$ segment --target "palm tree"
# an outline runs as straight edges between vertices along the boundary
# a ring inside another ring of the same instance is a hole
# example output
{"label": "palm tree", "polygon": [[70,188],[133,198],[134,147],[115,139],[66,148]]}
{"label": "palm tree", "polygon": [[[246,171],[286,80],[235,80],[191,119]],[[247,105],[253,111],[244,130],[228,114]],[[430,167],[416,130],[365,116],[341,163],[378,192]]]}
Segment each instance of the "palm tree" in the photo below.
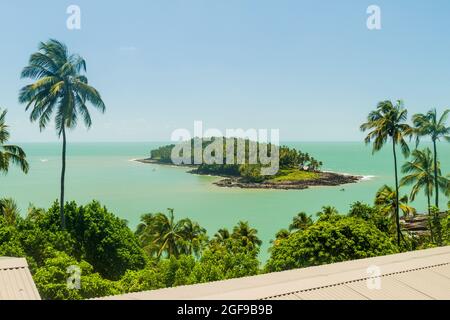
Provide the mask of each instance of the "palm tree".
{"label": "palm tree", "polygon": [[135,233],[145,251],[151,256],[155,255],[159,259],[164,253],[168,257],[174,256],[176,257],[182,254],[194,254],[198,257],[207,240],[206,230],[197,223],[187,219],[176,221],[174,215],[174,209],[168,209],[169,213],[168,215],[161,213],[143,215]]}
{"label": "palm tree", "polygon": [[233,232],[231,236],[232,238],[241,242],[244,247],[248,247],[253,248],[261,246],[262,242],[258,237],[257,234],[257,230],[253,228],[250,227],[248,222],[245,222],[241,221],[233,228]]}
{"label": "palm tree", "polygon": [[317,216],[323,218],[328,218],[339,214],[338,210],[334,207],[332,206],[323,206],[321,211],[317,213]]}
{"label": "palm tree", "polygon": [[157,258],[161,257],[163,253],[167,253],[167,257],[178,256],[182,250],[181,246],[183,245],[184,240],[182,227],[184,222],[183,220],[179,221],[175,221],[174,214],[174,209],[168,208],[169,214],[158,213],[154,215],[154,222],[151,229],[153,239],[152,243],[158,247]]}
{"label": "palm tree", "polygon": [[153,256],[155,252],[158,252],[158,246],[154,243],[156,224],[155,216],[150,213],[141,216],[141,221],[138,225],[135,233],[140,242],[145,252],[146,251],[149,256]]}
{"label": "palm tree", "polygon": [[[413,161],[409,161],[404,164],[402,168],[402,173],[406,173],[410,174],[401,179],[401,185],[410,185],[415,183],[412,189],[410,197],[411,201],[414,201],[417,194],[421,189],[424,189],[428,205],[428,212],[430,215],[431,205],[431,199],[435,186],[435,179],[434,172],[437,172],[438,176],[438,187],[445,192],[449,184],[449,180],[441,175],[440,165],[439,161],[434,161],[434,158],[430,149],[428,148],[421,150],[414,150],[412,154],[413,158]],[[436,164],[438,168],[434,168]]]}
{"label": "palm tree", "polygon": [[182,236],[185,242],[184,249],[184,253],[189,255],[194,254],[198,257],[203,249],[206,242],[207,242],[206,229],[202,228],[198,223],[193,221],[189,219],[183,219],[181,222],[182,225],[181,230]]}
{"label": "palm tree", "polygon": [[290,231],[289,231],[285,229],[282,229],[278,231],[275,236],[275,240],[272,240],[269,242],[273,245],[272,246],[269,250],[270,253],[272,251],[274,247],[278,246],[281,242],[283,240],[289,238],[290,234],[291,235]]}
{"label": "palm tree", "polygon": [[[401,210],[405,216],[413,216],[415,213],[415,209],[408,205],[408,196],[406,195],[399,197],[397,195],[396,190],[386,185],[385,185],[377,191],[374,204],[379,209],[381,213],[392,218],[396,218],[397,211]],[[396,205],[399,204],[399,207]]]}
{"label": "palm tree", "polygon": [[20,215],[18,207],[16,203],[13,199],[9,198],[2,198],[4,199],[0,199],[0,216],[3,216],[5,221],[7,225],[11,226],[15,226],[18,219],[19,219]]}
{"label": "palm tree", "polygon": [[373,143],[373,153],[374,153],[382,149],[389,139],[391,140],[394,160],[395,176],[395,194],[396,198],[395,213],[395,218],[397,230],[397,242],[400,246],[401,229],[400,231],[399,202],[398,196],[399,190],[398,173],[396,147],[399,143],[402,153],[406,158],[410,152],[408,145],[405,140],[405,138],[412,135],[412,128],[407,124],[403,122],[407,120],[407,110],[405,109],[402,101],[398,101],[395,105],[390,101],[383,101],[378,103],[377,108],[368,115],[367,122],[361,125],[361,130],[364,131],[370,130],[365,139],[366,144]]}
{"label": "palm tree", "polygon": [[450,109],[445,110],[439,119],[437,113],[436,109],[432,109],[426,114],[417,114],[413,116],[413,122],[415,127],[415,131],[417,138],[417,145],[419,142],[419,138],[422,136],[430,136],[433,143],[434,155],[434,172],[435,202],[435,206],[439,209],[439,196],[438,167],[437,142],[442,138],[450,142],[450,127],[447,127],[446,122]]}
{"label": "palm tree", "polygon": [[227,242],[230,238],[231,240],[231,235],[228,229],[224,228],[220,229],[213,235],[215,236],[210,240],[210,245],[215,246],[222,246],[226,245]]}
{"label": "palm tree", "polygon": [[5,120],[7,112],[6,110],[2,111],[0,110],[0,172],[8,173],[10,163],[18,165],[24,173],[27,173],[29,168],[28,162],[26,160],[26,155],[24,151],[19,147],[15,145],[11,145],[7,144],[10,134],[8,130],[8,126],[6,125]]}
{"label": "palm tree", "polygon": [[55,125],[58,136],[63,139],[60,199],[60,206],[61,226],[65,230],[64,203],[64,192],[66,161],[66,129],[72,129],[76,127],[80,115],[87,128],[91,128],[92,122],[87,105],[88,102],[103,113],[105,109],[105,105],[98,91],[88,84],[88,80],[84,73],[86,69],[86,61],[77,54],[70,54],[66,46],[57,40],[49,40],[48,42],[39,44],[39,51],[31,55],[28,66],[23,69],[21,77],[37,81],[22,88],[19,95],[19,102],[26,104],[27,111],[31,108],[30,118],[31,122],[38,121],[40,130],[44,130],[51,119],[52,115],[55,114]]}
{"label": "palm tree", "polygon": [[294,217],[292,222],[289,227],[289,231],[300,230],[304,230],[306,229],[313,224],[313,221],[311,217],[304,212],[300,212]]}
{"label": "palm tree", "polygon": [[27,216],[27,220],[35,222],[44,217],[46,213],[45,209],[36,207],[34,205],[30,204],[28,208]]}
{"label": "palm tree", "polygon": [[[422,151],[420,150],[414,150],[412,154],[413,160],[405,163],[402,168],[402,172],[409,175],[402,178],[401,185],[409,185],[414,184],[410,196],[411,201],[414,201],[418,192],[423,188],[427,199],[428,209],[428,215],[430,218],[432,213],[431,202],[431,197],[433,196],[434,184],[435,184],[434,169],[435,163],[439,166],[439,162],[434,162],[431,150],[427,148]],[[448,180],[444,177],[441,176],[440,167],[437,171],[439,175],[438,181],[444,189],[444,192],[448,184]],[[432,240],[434,239],[432,226],[430,224],[430,235]]]}

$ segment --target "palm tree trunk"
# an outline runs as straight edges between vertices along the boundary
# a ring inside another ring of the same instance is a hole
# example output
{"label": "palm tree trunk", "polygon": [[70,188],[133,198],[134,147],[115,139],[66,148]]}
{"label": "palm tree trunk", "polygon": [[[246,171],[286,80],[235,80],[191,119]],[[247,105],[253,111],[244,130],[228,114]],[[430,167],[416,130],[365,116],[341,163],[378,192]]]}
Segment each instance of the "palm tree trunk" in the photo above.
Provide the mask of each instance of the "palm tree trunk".
{"label": "palm tree trunk", "polygon": [[65,219],[64,210],[64,190],[65,180],[66,160],[66,138],[65,127],[63,124],[62,131],[63,142],[62,155],[62,167],[61,176],[60,197],[60,210],[61,226],[64,231],[66,227]]}
{"label": "palm tree trunk", "polygon": [[437,164],[438,162],[437,157],[437,153],[436,140],[434,139],[433,138],[434,156],[434,171],[435,189],[436,194],[435,199],[435,205],[438,209],[439,207],[439,195],[438,176],[438,168]]}
{"label": "palm tree trunk", "polygon": [[398,174],[397,163],[396,146],[394,138],[393,141],[393,154],[394,158],[395,174],[395,178],[396,198],[396,203],[395,214],[397,233],[397,242],[398,246],[400,246],[400,242],[401,232],[400,226],[399,207],[399,191]]}
{"label": "palm tree trunk", "polygon": [[427,190],[427,194],[428,212],[428,217],[430,232],[430,237],[432,242],[434,242],[433,237],[433,230],[431,219],[432,219],[431,214],[431,204],[430,195],[428,191]]}

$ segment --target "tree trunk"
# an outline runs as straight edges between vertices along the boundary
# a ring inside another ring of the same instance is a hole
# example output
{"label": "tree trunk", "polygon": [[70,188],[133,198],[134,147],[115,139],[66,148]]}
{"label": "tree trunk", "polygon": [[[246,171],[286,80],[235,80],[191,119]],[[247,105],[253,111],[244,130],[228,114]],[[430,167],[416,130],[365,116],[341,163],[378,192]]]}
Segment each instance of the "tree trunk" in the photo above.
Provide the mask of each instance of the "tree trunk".
{"label": "tree trunk", "polygon": [[64,189],[65,179],[66,159],[66,137],[65,128],[63,124],[62,133],[63,140],[62,157],[62,167],[61,176],[60,197],[60,210],[61,226],[64,231],[66,227],[65,219],[64,210]]}
{"label": "tree trunk", "polygon": [[431,203],[430,196],[429,192],[427,192],[427,196],[428,210],[428,217],[430,232],[430,237],[432,242],[434,242],[433,231],[432,219],[431,212]]}
{"label": "tree trunk", "polygon": [[434,155],[434,171],[435,189],[436,194],[435,197],[435,205],[438,209],[439,207],[439,195],[438,176],[438,167],[437,162],[438,164],[437,155],[437,150],[436,143],[436,139],[433,139]]}
{"label": "tree trunk", "polygon": [[393,154],[394,158],[395,174],[395,179],[396,199],[396,203],[395,214],[397,233],[397,242],[398,246],[400,246],[401,232],[400,226],[399,207],[399,193],[398,174],[397,163],[396,146],[394,138],[393,139]]}

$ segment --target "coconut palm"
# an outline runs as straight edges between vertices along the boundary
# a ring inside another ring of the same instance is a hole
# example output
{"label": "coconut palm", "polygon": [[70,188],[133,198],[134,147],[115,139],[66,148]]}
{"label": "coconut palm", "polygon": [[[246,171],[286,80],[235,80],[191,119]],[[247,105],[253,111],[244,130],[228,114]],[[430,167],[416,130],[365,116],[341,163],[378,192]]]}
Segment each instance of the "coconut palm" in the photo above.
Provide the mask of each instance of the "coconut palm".
{"label": "coconut palm", "polygon": [[159,259],[164,253],[169,257],[174,256],[178,256],[182,250],[181,247],[184,240],[183,235],[182,228],[184,221],[175,221],[174,214],[174,210],[169,208],[169,214],[158,213],[153,216],[153,222],[150,227],[147,231],[149,234],[149,239],[152,239],[152,245],[157,248],[156,254]]}
{"label": "coconut palm", "polygon": [[408,124],[404,123],[407,119],[407,110],[405,109],[402,101],[398,101],[395,105],[390,101],[383,101],[377,104],[377,108],[368,115],[367,122],[361,125],[361,131],[369,131],[369,132],[365,139],[366,144],[373,143],[373,153],[379,151],[390,140],[392,143],[392,147],[394,162],[395,184],[395,203],[395,218],[397,230],[397,243],[400,245],[401,232],[400,227],[400,218],[399,211],[400,205],[398,197],[399,191],[399,187],[397,161],[397,153],[396,148],[399,144],[402,152],[405,157],[409,156],[410,151],[405,138],[411,136],[413,131],[411,127]]}
{"label": "coconut palm", "polygon": [[[449,183],[449,179],[441,175],[440,165],[439,161],[435,162],[431,150],[427,148],[423,150],[414,150],[412,154],[413,160],[405,163],[402,168],[402,172],[409,175],[402,178],[401,183],[403,185],[409,185],[414,184],[410,197],[411,201],[414,201],[417,194],[423,188],[426,196],[427,196],[428,211],[430,214],[431,204],[431,200],[435,187],[435,177],[434,172],[437,172],[438,176],[438,188],[446,192]],[[434,168],[436,164],[438,168]]]}
{"label": "coconut palm", "polygon": [[211,239],[210,244],[214,246],[220,246],[225,245],[227,241],[231,238],[231,235],[228,229],[224,228],[220,229],[215,233],[213,238]]}
{"label": "coconut palm", "polygon": [[233,239],[237,240],[245,247],[249,247],[253,248],[261,246],[262,242],[258,237],[257,234],[257,230],[253,228],[250,227],[248,222],[245,222],[241,221],[233,228],[233,232],[231,236]]}
{"label": "coconut palm", "polygon": [[28,208],[27,216],[27,220],[35,222],[41,219],[45,216],[46,212],[45,209],[36,207],[32,204],[30,204]]}
{"label": "coconut palm", "polygon": [[[402,168],[402,172],[408,174],[408,175],[402,178],[401,183],[403,185],[409,185],[414,184],[410,196],[411,201],[414,201],[418,192],[423,189],[427,198],[428,210],[428,214],[431,218],[432,211],[431,202],[431,198],[433,195],[435,180],[434,172],[438,172],[438,180],[439,188],[446,192],[450,182],[450,180],[441,175],[440,163],[434,161],[431,149],[427,148],[422,151],[420,150],[414,150],[412,154],[413,160],[405,163]],[[431,239],[434,239],[431,226],[430,225]],[[438,167],[437,170],[434,170],[435,163]]]}
{"label": "coconut palm", "polygon": [[[408,196],[406,195],[398,197],[394,189],[386,185],[385,185],[377,191],[374,204],[379,209],[381,213],[387,216],[392,219],[396,218],[396,214],[400,209],[406,217],[412,217],[415,213],[415,209],[408,205]],[[396,206],[399,204],[399,207]]]}
{"label": "coconut palm", "polygon": [[19,95],[19,102],[26,104],[26,110],[31,109],[30,118],[31,122],[38,121],[40,130],[45,129],[53,115],[58,136],[63,139],[62,150],[62,165],[61,174],[60,205],[61,227],[65,229],[64,204],[64,193],[66,162],[66,129],[74,129],[80,116],[87,128],[91,128],[92,122],[87,104],[89,103],[103,113],[105,109],[105,105],[98,91],[88,84],[88,79],[84,74],[86,70],[86,61],[77,54],[70,54],[67,47],[57,40],[49,40],[48,42],[39,44],[39,51],[31,55],[28,66],[24,68],[21,74],[21,78],[29,78],[37,81],[22,88]]}
{"label": "coconut palm", "polygon": [[151,256],[161,257],[164,253],[168,257],[173,256],[177,256],[181,254],[194,254],[198,256],[207,241],[206,230],[197,223],[187,219],[176,221],[174,215],[174,209],[168,209],[169,213],[168,215],[161,213],[143,215],[135,233],[145,251]]}
{"label": "coconut palm", "polygon": [[17,204],[13,199],[9,198],[2,198],[4,199],[0,199],[0,216],[3,216],[5,223],[10,226],[15,226],[17,221],[20,217],[20,213]]}
{"label": "coconut palm", "polygon": [[282,229],[278,231],[275,236],[275,240],[272,240],[269,242],[273,245],[271,246],[273,247],[269,248],[269,252],[272,252],[273,249],[280,244],[283,240],[287,239],[291,235],[290,231],[285,229]]}
{"label": "coconut palm", "polygon": [[28,162],[26,160],[26,154],[19,146],[7,144],[10,134],[8,130],[8,126],[6,125],[5,120],[7,112],[6,110],[1,111],[0,108],[0,172],[8,173],[10,163],[12,163],[19,166],[23,172],[27,173],[29,168]]}
{"label": "coconut palm", "polygon": [[300,230],[304,230],[306,229],[313,224],[313,221],[311,217],[304,212],[300,212],[294,217],[292,222],[289,227],[289,231]]}
{"label": "coconut palm", "polygon": [[317,216],[321,218],[328,218],[339,214],[338,209],[332,206],[323,206],[321,211],[317,213]]}
{"label": "coconut palm", "polygon": [[155,235],[156,231],[156,223],[155,216],[150,213],[141,216],[141,220],[136,229],[135,233],[140,242],[145,252],[146,251],[149,256],[153,256],[158,250],[158,246],[154,242]]}
{"label": "coconut palm", "polygon": [[426,114],[417,114],[413,116],[413,121],[415,129],[415,133],[417,137],[417,145],[419,142],[419,138],[423,136],[429,136],[432,140],[434,152],[434,172],[435,204],[436,207],[439,208],[439,183],[438,164],[437,143],[441,138],[446,140],[450,143],[450,127],[448,127],[446,123],[450,109],[445,110],[441,116],[442,117],[438,117],[436,109],[432,109]]}
{"label": "coconut palm", "polygon": [[189,255],[194,254],[198,257],[204,247],[205,243],[207,242],[206,229],[202,228],[198,223],[193,221],[189,219],[183,219],[181,222],[182,225],[181,230],[182,236],[185,243],[184,246],[184,253]]}

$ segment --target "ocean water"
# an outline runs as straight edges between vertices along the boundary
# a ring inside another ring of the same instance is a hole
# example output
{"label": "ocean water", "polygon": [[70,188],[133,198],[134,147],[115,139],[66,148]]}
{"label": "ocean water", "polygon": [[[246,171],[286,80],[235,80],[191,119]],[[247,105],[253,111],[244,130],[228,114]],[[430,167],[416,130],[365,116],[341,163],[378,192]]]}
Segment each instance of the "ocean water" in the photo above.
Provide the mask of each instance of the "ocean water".
{"label": "ocean water", "polygon": [[[394,185],[391,149],[388,147],[373,156],[370,147],[358,142],[326,143],[285,143],[309,153],[324,162],[324,170],[361,175],[367,177],[360,183],[334,187],[316,187],[305,190],[258,190],[221,188],[211,184],[219,178],[186,174],[186,169],[173,167],[138,163],[131,160],[148,157],[150,150],[166,143],[143,143],[69,143],[68,150],[66,188],[66,199],[76,201],[81,204],[96,199],[121,218],[128,220],[130,227],[134,229],[143,213],[166,212],[167,208],[175,208],[176,218],[188,217],[198,222],[207,229],[210,237],[221,227],[231,228],[240,220],[248,221],[256,229],[263,242],[260,258],[264,261],[268,258],[267,250],[277,231],[288,226],[295,215],[301,210],[314,215],[322,206],[331,205],[346,213],[352,202],[361,201],[371,204],[377,190],[384,184]],[[30,203],[40,207],[48,207],[59,197],[60,161],[61,145],[56,143],[34,144],[21,144],[27,153],[31,171],[26,175],[13,167],[6,176],[0,176],[0,197],[12,197],[17,201],[24,215]],[[450,173],[450,143],[439,143],[439,151],[444,173]],[[422,195],[412,204],[420,211],[426,211],[426,198]],[[442,197],[441,202],[443,206],[448,200]],[[401,193],[408,193],[410,189],[404,188]]]}

